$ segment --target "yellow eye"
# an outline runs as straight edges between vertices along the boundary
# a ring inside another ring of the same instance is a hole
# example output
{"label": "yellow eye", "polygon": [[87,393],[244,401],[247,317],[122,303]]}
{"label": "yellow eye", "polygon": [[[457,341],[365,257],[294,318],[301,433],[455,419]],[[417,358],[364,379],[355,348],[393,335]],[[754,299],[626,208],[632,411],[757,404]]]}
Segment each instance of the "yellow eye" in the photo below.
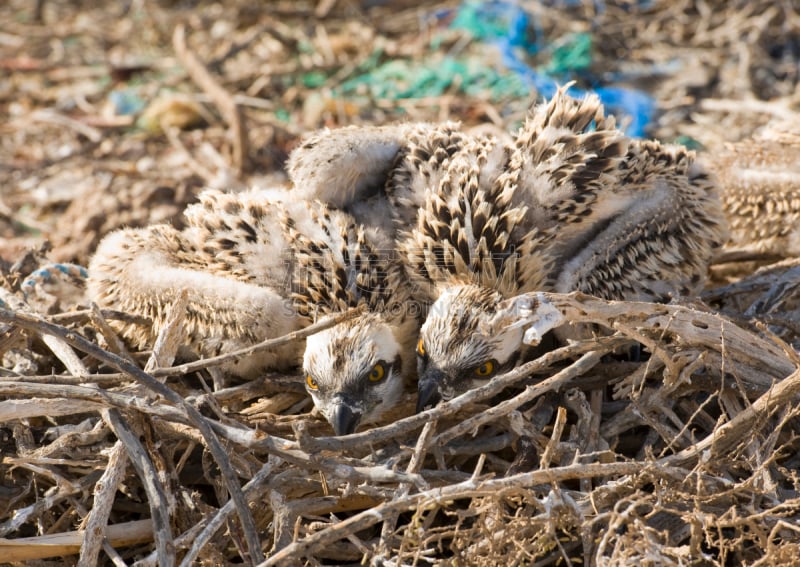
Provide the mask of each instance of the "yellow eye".
{"label": "yellow eye", "polygon": [[370,382],[378,382],[384,378],[385,372],[384,366],[380,363],[377,363],[370,372],[368,376]]}
{"label": "yellow eye", "polygon": [[424,345],[423,338],[420,337],[417,344],[417,350],[416,348],[417,353],[421,356],[425,356],[426,352]]}
{"label": "yellow eye", "polygon": [[494,369],[494,361],[486,361],[474,370],[475,375],[482,377],[488,377],[493,373]]}
{"label": "yellow eye", "polygon": [[306,384],[309,389],[314,390],[318,390],[319,386],[317,382],[311,375],[307,375],[306,378]]}

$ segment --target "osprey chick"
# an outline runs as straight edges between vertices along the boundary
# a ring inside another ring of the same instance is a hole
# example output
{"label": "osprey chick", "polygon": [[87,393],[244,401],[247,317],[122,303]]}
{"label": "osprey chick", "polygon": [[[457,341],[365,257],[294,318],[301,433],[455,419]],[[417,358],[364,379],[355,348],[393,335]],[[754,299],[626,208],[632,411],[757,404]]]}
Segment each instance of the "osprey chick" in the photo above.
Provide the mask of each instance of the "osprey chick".
{"label": "osprey chick", "polygon": [[[302,358],[306,376],[306,387],[318,408],[339,434],[352,433],[361,421],[378,418],[385,409],[395,404],[402,393],[403,378],[412,368],[414,342],[418,325],[397,257],[387,253],[393,249],[392,235],[356,223],[351,216],[317,201],[300,201],[287,192],[271,190],[233,194],[210,190],[202,194],[199,203],[186,209],[187,227],[181,232],[167,225],[121,230],[103,240],[89,266],[88,293],[100,305],[147,317],[153,324],[120,323],[118,329],[136,348],[152,343],[165,322],[167,311],[185,288],[189,297],[184,327],[192,350],[203,356],[212,356],[241,348],[306,326],[316,318],[365,304],[369,314],[342,323],[309,338]],[[225,369],[242,377],[256,377],[262,370],[293,367],[300,361],[301,347],[291,344],[281,348],[248,356]]]}
{"label": "osprey chick", "polygon": [[723,243],[725,230],[720,203],[706,172],[694,163],[694,155],[682,148],[629,139],[615,127],[614,118],[606,117],[597,96],[574,100],[562,88],[548,104],[536,107],[510,146],[502,146],[492,138],[476,137],[463,143],[439,165],[435,177],[424,171],[428,149],[411,148],[392,175],[410,179],[403,187],[428,181],[428,191],[412,230],[400,234],[400,248],[413,282],[434,300],[418,340],[419,410],[441,398],[449,399],[513,366],[521,355],[522,328],[492,328],[495,313],[513,307],[508,298],[529,291],[579,291],[609,299],[668,300],[671,296],[693,294],[701,288],[713,250]]}

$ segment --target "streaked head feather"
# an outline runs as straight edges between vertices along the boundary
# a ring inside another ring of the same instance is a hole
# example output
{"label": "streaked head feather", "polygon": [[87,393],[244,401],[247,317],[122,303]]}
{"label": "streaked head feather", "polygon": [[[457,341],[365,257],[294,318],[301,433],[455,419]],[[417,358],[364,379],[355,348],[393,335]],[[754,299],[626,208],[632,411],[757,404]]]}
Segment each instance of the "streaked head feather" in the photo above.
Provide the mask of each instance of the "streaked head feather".
{"label": "streaked head feather", "polygon": [[[304,371],[316,388],[307,388],[319,410],[330,422],[335,405],[342,403],[348,405],[351,411],[359,417],[360,421],[373,421],[399,401],[403,390],[403,357],[409,348],[395,336],[396,329],[386,323],[379,314],[368,314],[359,318],[347,321],[309,337],[307,341],[303,364]],[[370,380],[370,374],[379,363],[383,368],[383,377],[376,381]]]}
{"label": "streaked head feather", "polygon": [[439,391],[445,400],[486,381],[475,376],[475,370],[486,362],[492,362],[494,374],[515,364],[522,345],[522,329],[513,327],[494,328],[490,323],[497,310],[503,306],[505,299],[497,292],[484,287],[472,285],[452,286],[443,292],[430,308],[427,318],[421,329],[420,338],[422,355],[419,361],[419,372],[422,379],[433,370],[445,375]]}

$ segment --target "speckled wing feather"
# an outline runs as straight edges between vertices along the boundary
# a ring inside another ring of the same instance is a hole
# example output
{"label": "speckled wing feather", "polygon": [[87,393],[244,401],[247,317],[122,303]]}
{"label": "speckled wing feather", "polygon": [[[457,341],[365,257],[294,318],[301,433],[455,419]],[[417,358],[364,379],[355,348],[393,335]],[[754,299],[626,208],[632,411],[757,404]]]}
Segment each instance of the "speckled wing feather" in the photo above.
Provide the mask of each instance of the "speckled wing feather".
{"label": "speckled wing feather", "polygon": [[426,205],[431,195],[436,192],[445,177],[450,175],[451,165],[455,155],[463,155],[474,143],[474,139],[462,132],[458,122],[447,122],[436,125],[422,123],[407,126],[404,144],[396,157],[395,163],[387,182],[386,191],[390,201],[395,222],[399,230],[407,229],[416,223],[418,210]]}
{"label": "speckled wing feather", "polygon": [[796,132],[766,132],[754,139],[730,145],[718,153],[706,156],[706,162],[719,181],[724,212],[730,224],[730,239],[726,246],[727,250],[746,249],[782,256],[800,256],[800,135]]}
{"label": "speckled wing feather", "polygon": [[516,229],[526,215],[526,207],[513,205],[514,186],[497,182],[497,174],[503,169],[506,150],[492,137],[470,137],[454,132],[447,132],[450,144],[437,151],[438,146],[418,148],[412,147],[403,166],[404,185],[427,183],[429,188],[417,213],[413,229],[401,233],[399,248],[407,263],[408,270],[417,287],[435,296],[446,286],[462,283],[472,283],[495,289],[505,296],[524,290],[527,285],[541,285],[537,277],[547,275],[543,259],[534,269],[525,269],[535,264],[537,237],[535,231],[521,232]]}
{"label": "speckled wing feather", "polygon": [[701,291],[713,253],[726,239],[726,225],[714,184],[705,170],[694,162],[694,154],[679,146],[665,146],[655,141],[633,141],[618,171],[617,192],[633,199],[591,232],[591,242],[561,266],[556,288],[560,291],[580,290],[600,297],[664,301],[678,295],[691,296]]}
{"label": "speckled wing feather", "polygon": [[[289,245],[277,221],[280,210],[291,203],[286,192],[279,190],[263,190],[234,193],[211,190],[201,193],[198,203],[188,207],[185,212],[187,227],[183,236],[192,242],[194,262],[201,263],[207,272],[222,274],[228,278],[257,285],[279,288],[285,280],[285,256]],[[305,216],[305,204],[295,212]]]}
{"label": "speckled wing feather", "polygon": [[502,184],[516,188],[514,201],[529,206],[524,229],[537,228],[543,236],[554,243],[553,252],[566,257],[577,251],[588,238],[586,233],[610,216],[617,213],[622,196],[616,197],[617,170],[625,155],[629,140],[615,127],[614,119],[604,116],[602,106],[595,95],[580,100],[569,97],[562,87],[550,101],[535,108],[517,133],[508,165],[500,180]]}
{"label": "speckled wing feather", "polygon": [[562,88],[547,104],[537,107],[520,130],[503,183],[518,187],[516,198],[530,204],[525,227],[533,226],[539,230],[549,257],[553,259],[551,278],[554,289],[564,292],[578,290],[605,298],[664,300],[676,294],[693,294],[700,289],[713,251],[725,240],[725,227],[715,189],[704,170],[695,164],[693,154],[682,148],[629,139],[615,127],[613,118],[605,116],[597,96],[588,96],[581,100],[570,98]]}
{"label": "speckled wing feather", "polygon": [[288,240],[292,243],[291,254],[292,271],[291,280],[291,297],[296,308],[322,315],[342,311],[365,304],[369,311],[377,313],[402,313],[402,307],[409,299],[408,291],[404,281],[402,265],[393,249],[393,241],[385,236],[353,222],[343,223],[334,216],[342,214],[319,203],[315,203],[308,222],[315,223],[324,236],[312,237],[312,230],[305,229],[285,210],[280,220]]}

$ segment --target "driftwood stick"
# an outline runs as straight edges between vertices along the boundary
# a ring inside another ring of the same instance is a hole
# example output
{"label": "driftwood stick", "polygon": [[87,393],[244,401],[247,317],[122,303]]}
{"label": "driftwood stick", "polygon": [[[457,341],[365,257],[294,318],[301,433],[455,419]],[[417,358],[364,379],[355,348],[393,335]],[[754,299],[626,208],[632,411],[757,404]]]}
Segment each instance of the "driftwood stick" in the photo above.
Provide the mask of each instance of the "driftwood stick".
{"label": "driftwood stick", "polygon": [[115,320],[144,325],[151,325],[152,321],[147,318],[112,309],[101,309],[95,305],[93,308],[85,309],[79,309],[67,312],[54,314],[49,318],[55,323],[65,325],[76,323],[83,323],[92,320],[92,312],[96,307],[105,320]]}
{"label": "driftwood stick", "polygon": [[[421,475],[397,471],[382,465],[362,466],[360,460],[327,457],[297,449],[296,443],[274,436],[264,435],[264,433],[239,427],[235,428],[212,420],[211,425],[221,435],[232,442],[251,449],[262,450],[281,458],[289,463],[308,469],[317,470],[341,480],[358,484],[363,482],[382,483],[410,483],[420,488],[427,488],[427,483]],[[303,431],[304,424],[300,423],[296,425],[298,431]]]}
{"label": "driftwood stick", "polygon": [[577,388],[570,388],[562,398],[567,408],[577,415],[577,423],[570,433],[569,440],[577,445],[580,454],[584,454],[590,452],[589,444],[590,440],[590,429],[593,416],[589,403],[583,391]]}
{"label": "driftwood stick", "polygon": [[540,469],[545,470],[549,468],[554,456],[556,453],[562,437],[567,418],[567,414],[566,409],[562,407],[558,407],[556,414],[556,418],[550,438],[541,456],[540,463]]}
{"label": "driftwood stick", "polygon": [[[0,539],[0,555],[4,561],[13,562],[29,561],[37,559],[68,556],[78,552],[85,534],[81,531],[70,532],[23,538],[5,539]],[[141,520],[108,526],[106,536],[111,544],[119,546],[133,545],[149,541],[153,538],[151,520]]]}
{"label": "driftwood stick", "polygon": [[99,329],[109,348],[112,352],[121,356],[132,362],[133,359],[127,349],[123,342],[109,324],[104,313],[96,303],[91,303],[89,314],[89,318],[94,325]]}
{"label": "driftwood stick", "polygon": [[[624,329],[649,330],[652,337],[657,338],[667,329],[677,343],[682,345],[687,342],[694,346],[704,347],[710,350],[719,350],[724,331],[727,352],[741,363],[757,369],[764,375],[763,380],[767,386],[774,379],[780,379],[789,375],[795,368],[786,360],[780,348],[773,343],[751,332],[741,328],[720,315],[685,306],[623,301],[607,301],[576,292],[568,294],[536,293],[519,296],[520,301],[527,300],[547,317],[554,307],[571,323],[593,323],[612,329]],[[535,309],[528,319],[533,326],[540,319]]]}
{"label": "driftwood stick", "polygon": [[0,376],[0,383],[4,382],[15,383],[28,383],[58,385],[81,385],[89,383],[98,385],[117,386],[130,378],[122,373],[94,373],[86,376],[64,375],[54,375],[56,374],[22,376],[23,375],[4,376]]}
{"label": "driftwood stick", "polygon": [[145,372],[151,373],[158,368],[167,368],[172,366],[179,348],[185,341],[184,323],[188,301],[188,290],[184,288],[179,294],[177,299],[169,308],[165,323],[160,329],[153,347],[152,353],[144,368]]}
{"label": "driftwood stick", "polygon": [[[406,469],[406,473],[418,473],[420,469],[425,456],[429,448],[437,423],[436,421],[427,422],[420,434]],[[381,553],[388,553],[390,549],[390,540],[395,530],[399,514],[395,513],[384,521],[381,531],[379,548]],[[410,492],[410,484],[405,484],[399,489],[397,497],[402,498],[406,497]]]}
{"label": "driftwood stick", "polygon": [[700,296],[703,301],[710,304],[711,303],[728,297],[756,292],[762,292],[770,288],[785,272],[794,268],[800,266],[800,259],[796,258],[781,260],[774,263],[760,268],[753,273],[742,278],[730,284],[706,290]]}
{"label": "driftwood stick", "polygon": [[169,512],[171,508],[164,487],[158,477],[158,472],[139,439],[139,435],[133,432],[117,409],[103,410],[103,417],[119,440],[123,443],[146,492],[151,515],[159,565],[175,565],[176,555],[170,522]]}
{"label": "driftwood stick", "polygon": [[103,549],[115,567],[127,567],[127,564],[112,545],[107,537],[102,542]]}
{"label": "driftwood stick", "polygon": [[[180,563],[180,567],[189,567],[193,563],[204,546],[209,540],[225,523],[229,517],[235,510],[232,499],[222,506],[206,524],[195,538],[190,548]],[[243,492],[247,494],[262,486],[273,473],[274,465],[268,461],[259,471],[243,488]]]}
{"label": "driftwood stick", "polygon": [[[178,365],[167,368],[159,368],[152,371],[152,376],[159,378],[181,376],[203,369],[221,365],[238,358],[244,357],[254,353],[279,347],[297,340],[300,340],[363,314],[366,310],[361,307],[321,318],[319,321],[300,330],[291,332],[281,337],[267,339],[257,344],[217,356]],[[129,374],[124,373],[117,374],[93,374],[89,377],[76,375],[76,376],[8,377],[0,377],[0,381],[6,380],[21,381],[32,381],[58,383],[114,382],[119,383]],[[129,355],[124,351],[115,353],[131,360]],[[2,320],[2,312],[0,312],[0,320]],[[101,315],[106,316],[105,310]]]}
{"label": "driftwood stick", "polygon": [[782,273],[772,284],[769,289],[756,300],[744,313],[744,317],[752,317],[766,314],[772,311],[788,297],[796,296],[796,290],[800,282],[800,266],[795,266]]}
{"label": "driftwood stick", "polygon": [[273,349],[307,337],[311,335],[334,326],[349,319],[357,317],[365,312],[365,308],[352,308],[347,311],[324,317],[317,322],[300,330],[291,332],[283,336],[265,340],[257,344],[221,355],[171,367],[154,370],[152,375],[159,378],[163,377],[180,376],[202,369],[221,365],[231,361],[260,351]]}
{"label": "driftwood stick", "polygon": [[[50,399],[34,398],[21,400],[11,399],[0,401],[0,422],[5,423],[10,421],[42,416],[55,417],[98,411],[107,405],[86,399]],[[7,396],[21,395],[25,389],[12,385],[0,384],[0,396]]]}
{"label": "driftwood stick", "polygon": [[[0,403],[0,418],[14,418],[47,415],[44,410],[53,411],[57,415],[66,415],[74,413],[73,409],[91,411],[107,407],[135,410],[164,419],[181,423],[189,423],[188,418],[179,410],[163,403],[143,403],[142,398],[134,394],[108,391],[91,386],[73,386],[30,383],[21,383],[17,384],[0,382],[0,396],[14,396],[52,398],[52,403],[43,403],[43,408],[38,408],[28,400],[7,400]],[[41,400],[35,400],[38,404]]]}
{"label": "driftwood stick", "polygon": [[78,493],[91,488],[100,476],[99,472],[89,474],[83,477],[77,482],[69,486],[61,485],[57,491],[50,491],[30,505],[16,510],[11,518],[0,525],[0,538],[4,537],[16,531],[30,519],[39,515],[45,511],[52,508],[58,503]]}
{"label": "driftwood stick", "polygon": [[758,423],[762,423],[776,411],[783,407],[793,404],[796,396],[800,395],[800,370],[797,370],[788,377],[774,385],[774,387],[757,399],[753,404],[737,415],[729,422],[715,429],[711,435],[678,453],[663,458],[660,462],[669,466],[681,466],[699,457],[706,449],[711,451],[711,458],[726,452],[748,437],[747,432],[752,430]]}
{"label": "driftwood stick", "polygon": [[[194,538],[201,530],[204,524],[200,523],[193,526],[178,537],[175,541],[175,545],[176,549],[185,549]],[[159,567],[157,560],[157,555],[155,551],[152,551],[151,553],[133,563],[133,567]]]}
{"label": "driftwood stick", "polygon": [[[120,484],[123,479],[127,465],[126,446],[122,441],[117,441],[109,453],[108,464],[99,481],[95,486],[93,505],[87,519],[84,531],[85,536],[81,545],[77,567],[92,567],[97,565],[100,551],[106,538],[108,527],[108,520],[114,501],[114,497]],[[111,418],[108,414],[109,410],[103,410],[104,418],[107,423]]]}
{"label": "driftwood stick", "polygon": [[76,354],[66,343],[55,336],[50,334],[41,334],[42,340],[73,375],[82,376],[88,375],[88,371]]}

